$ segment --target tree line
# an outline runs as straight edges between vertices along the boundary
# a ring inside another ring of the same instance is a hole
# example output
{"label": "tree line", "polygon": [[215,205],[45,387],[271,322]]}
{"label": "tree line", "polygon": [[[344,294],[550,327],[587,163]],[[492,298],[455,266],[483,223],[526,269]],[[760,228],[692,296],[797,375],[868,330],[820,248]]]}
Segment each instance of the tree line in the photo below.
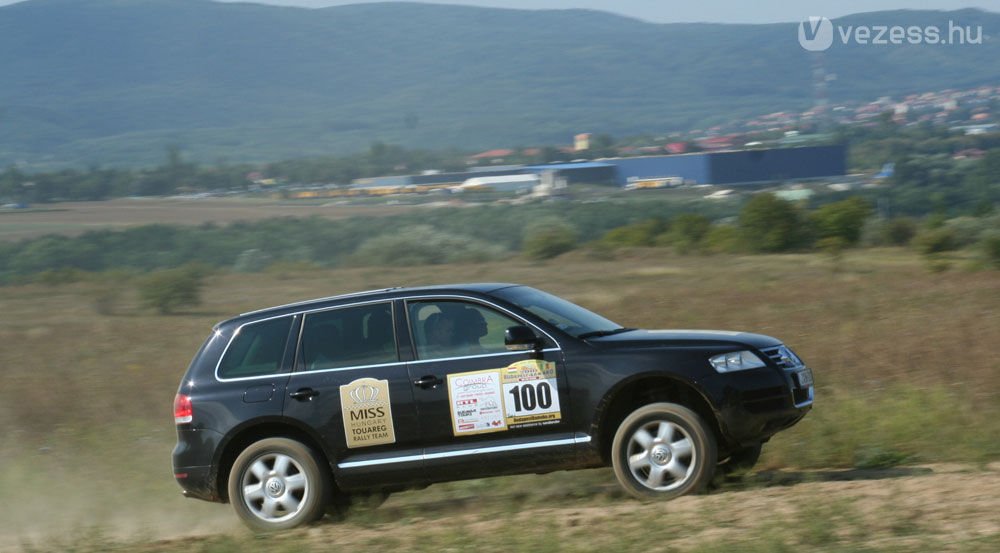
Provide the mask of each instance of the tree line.
{"label": "tree line", "polygon": [[52,235],[11,243],[0,243],[0,283],[71,280],[83,274],[116,271],[144,273],[194,264],[207,270],[258,271],[276,264],[301,263],[324,267],[397,266],[489,261],[519,255],[542,261],[581,247],[597,256],[612,256],[617,249],[637,247],[663,247],[679,254],[750,253],[821,251],[837,256],[847,249],[862,246],[912,246],[930,257],[965,247],[976,247],[987,256],[987,263],[1000,264],[1000,214],[950,217],[938,213],[921,218],[880,216],[871,202],[859,195],[811,207],[761,192],[741,203],[697,204],[664,201],[615,200],[598,203],[548,203],[436,209],[432,218],[422,211],[377,218],[355,218],[343,220],[281,218],[225,225],[205,224],[199,226],[149,225],[121,230],[96,230],[74,237]]}

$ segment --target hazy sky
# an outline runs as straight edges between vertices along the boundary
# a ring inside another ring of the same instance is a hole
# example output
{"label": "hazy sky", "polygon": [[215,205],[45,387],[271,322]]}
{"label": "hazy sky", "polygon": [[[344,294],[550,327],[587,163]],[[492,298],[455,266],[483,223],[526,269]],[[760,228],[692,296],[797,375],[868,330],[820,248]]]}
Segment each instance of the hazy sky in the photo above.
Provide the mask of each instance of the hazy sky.
{"label": "hazy sky", "polygon": [[[1000,0],[879,0],[699,0],[694,2],[673,0],[619,0],[615,1],[577,0],[453,0],[442,3],[527,9],[540,8],[585,8],[614,12],[654,22],[691,22],[696,21],[742,23],[754,23],[799,21],[811,15],[826,16],[831,18],[853,13],[906,8],[950,10],[971,7],[976,7],[1000,12]],[[257,3],[311,7],[319,7],[355,3],[359,1],[317,0],[256,0]],[[0,5],[12,4],[22,0],[0,0]],[[242,0],[222,0],[227,1],[246,1]]]}

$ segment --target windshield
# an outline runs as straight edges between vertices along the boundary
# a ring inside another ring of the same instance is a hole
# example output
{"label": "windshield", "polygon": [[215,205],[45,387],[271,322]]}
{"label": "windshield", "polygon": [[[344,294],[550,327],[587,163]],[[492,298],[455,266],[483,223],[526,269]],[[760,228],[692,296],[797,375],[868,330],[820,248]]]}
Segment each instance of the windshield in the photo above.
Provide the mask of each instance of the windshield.
{"label": "windshield", "polygon": [[529,287],[518,286],[500,289],[491,294],[517,305],[552,324],[561,330],[577,337],[587,334],[610,332],[622,328],[618,324],[579,306],[556,296]]}

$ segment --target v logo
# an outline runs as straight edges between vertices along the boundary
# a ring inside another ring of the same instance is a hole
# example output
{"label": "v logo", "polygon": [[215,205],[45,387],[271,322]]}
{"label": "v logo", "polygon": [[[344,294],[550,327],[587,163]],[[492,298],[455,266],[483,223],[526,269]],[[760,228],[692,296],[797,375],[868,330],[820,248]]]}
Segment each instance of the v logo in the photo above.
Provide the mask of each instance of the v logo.
{"label": "v logo", "polygon": [[834,36],[832,21],[825,17],[811,16],[799,24],[798,32],[798,36],[800,44],[803,48],[809,51],[822,51],[827,49],[832,45]]}
{"label": "v logo", "polygon": [[816,38],[823,21],[823,18],[814,16],[810,16],[808,20],[803,22],[803,24],[808,23],[807,28],[804,29],[805,39],[809,41],[814,41]]}

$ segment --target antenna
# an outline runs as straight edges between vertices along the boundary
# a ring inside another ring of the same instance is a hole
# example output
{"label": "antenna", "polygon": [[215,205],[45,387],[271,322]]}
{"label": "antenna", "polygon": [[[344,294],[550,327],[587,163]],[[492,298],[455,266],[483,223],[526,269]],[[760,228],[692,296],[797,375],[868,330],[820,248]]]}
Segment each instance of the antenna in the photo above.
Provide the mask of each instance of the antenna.
{"label": "antenna", "polygon": [[817,126],[817,130],[821,130],[828,123],[830,111],[829,112],[828,82],[836,77],[827,73],[825,65],[825,53],[822,51],[812,52],[812,81],[814,100],[814,105],[813,110],[816,115],[815,119]]}

